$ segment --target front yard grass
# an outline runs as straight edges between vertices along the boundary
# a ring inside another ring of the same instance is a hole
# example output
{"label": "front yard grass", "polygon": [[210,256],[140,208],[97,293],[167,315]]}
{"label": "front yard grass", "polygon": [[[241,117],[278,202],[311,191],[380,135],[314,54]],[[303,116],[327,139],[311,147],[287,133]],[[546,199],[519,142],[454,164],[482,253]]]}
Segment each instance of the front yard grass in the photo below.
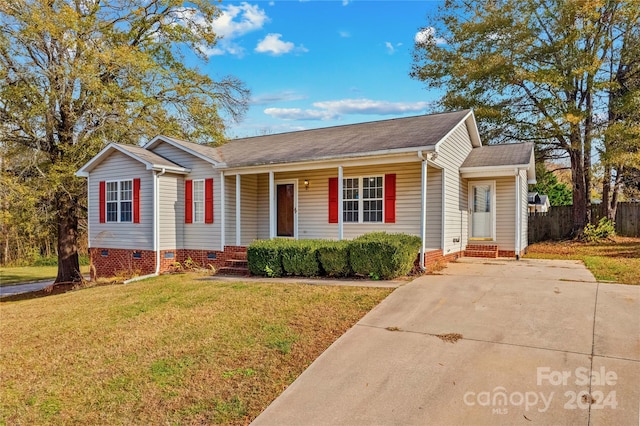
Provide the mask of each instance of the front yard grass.
{"label": "front yard grass", "polygon": [[248,424],[335,340],[392,291],[391,289],[210,281],[194,274],[164,276],[130,284],[96,287],[38,299],[0,303],[0,424]]}
{"label": "front yard grass", "polygon": [[640,284],[640,238],[620,237],[615,237],[611,240],[599,243],[586,243],[574,241],[548,242],[535,243],[529,246],[526,257],[531,258],[558,259],[581,259],[598,280],[611,281],[627,284]]}
{"label": "front yard grass", "polygon": [[[50,279],[52,280],[56,278],[57,274],[57,266],[26,266],[24,267],[0,267],[0,287],[5,286],[15,285],[23,283]],[[89,277],[89,265],[80,267],[81,272],[85,277]]]}

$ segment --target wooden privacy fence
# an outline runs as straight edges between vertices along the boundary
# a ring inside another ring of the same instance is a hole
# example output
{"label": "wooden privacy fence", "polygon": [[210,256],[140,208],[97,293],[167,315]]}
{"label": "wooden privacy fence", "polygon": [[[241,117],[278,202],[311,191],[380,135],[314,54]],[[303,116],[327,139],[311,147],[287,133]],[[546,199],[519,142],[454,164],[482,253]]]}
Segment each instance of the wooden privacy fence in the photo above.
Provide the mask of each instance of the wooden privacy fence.
{"label": "wooden privacy fence", "polygon": [[[530,213],[528,219],[528,241],[531,243],[548,240],[556,240],[570,238],[573,224],[572,211],[572,206],[556,206],[550,208],[549,212],[541,213]],[[621,236],[640,237],[640,203],[636,202],[625,202],[618,204],[615,223],[616,233]],[[592,223],[597,223],[600,218],[604,216],[599,205],[593,205],[591,208]]]}

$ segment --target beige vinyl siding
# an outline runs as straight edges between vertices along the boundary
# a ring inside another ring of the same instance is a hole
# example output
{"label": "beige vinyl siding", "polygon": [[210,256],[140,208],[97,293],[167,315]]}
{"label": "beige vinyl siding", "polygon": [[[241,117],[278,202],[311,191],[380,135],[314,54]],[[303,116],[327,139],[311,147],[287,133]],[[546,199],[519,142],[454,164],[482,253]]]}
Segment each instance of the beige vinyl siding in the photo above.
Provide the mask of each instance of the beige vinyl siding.
{"label": "beige vinyl siding", "polygon": [[[344,223],[344,239],[351,239],[368,232],[376,231],[399,232],[420,236],[421,184],[421,163],[416,162],[375,166],[350,167],[346,165],[342,168],[344,178],[378,176],[396,173],[396,223]],[[298,239],[321,238],[319,239],[338,239],[338,225],[328,223],[328,186],[329,178],[338,176],[338,169],[323,169],[298,172],[276,173],[275,180],[298,180]],[[441,185],[441,171],[430,166],[428,170],[427,215],[427,247],[440,247],[441,233],[441,206],[442,202]],[[257,221],[256,229],[258,239],[269,239],[269,183],[268,174],[259,174],[257,178]],[[304,180],[309,179],[309,188],[305,189]]]}
{"label": "beige vinyl siding", "polygon": [[257,191],[256,198],[257,206],[258,206],[256,219],[257,229],[257,239],[270,239],[269,208],[269,174],[262,174],[257,174],[256,177],[257,182],[256,185]]}
{"label": "beige vinyl siding", "polygon": [[158,177],[159,193],[159,222],[160,250],[170,250],[183,247],[184,207],[184,199],[179,198],[180,191],[184,189],[184,180],[183,176],[174,174],[165,174]]}
{"label": "beige vinyl siding", "polygon": [[528,246],[528,191],[527,174],[526,170],[520,170],[520,192],[521,222],[521,238],[520,249],[523,250]]}
{"label": "beige vinyl siding", "polygon": [[426,235],[426,248],[432,249],[435,248],[441,248],[442,230],[441,226],[442,220],[442,180],[443,170],[428,166],[427,171],[427,212]]}
{"label": "beige vinyl siding", "polygon": [[[145,165],[120,152],[113,152],[110,156],[97,166],[90,174],[88,193],[90,210],[89,215],[89,247],[102,248],[114,248],[148,250],[153,250],[153,177],[152,172],[146,169]],[[135,178],[141,178],[140,197],[140,223],[118,223],[114,222],[104,223],[99,222],[100,217],[99,186],[100,181],[118,181]]]}
{"label": "beige vinyl siding", "polygon": [[236,189],[236,180],[235,176],[225,176],[225,246],[236,245],[236,232],[235,234],[236,226],[236,195],[235,197]]}
{"label": "beige vinyl siding", "polygon": [[[471,151],[472,146],[465,123],[461,123],[440,145],[437,158],[434,162],[444,169],[445,176],[444,213],[445,217],[444,230],[444,254],[463,251],[467,243],[468,215],[467,183],[460,177],[459,168]],[[456,244],[453,239],[460,239]]]}
{"label": "beige vinyl siding", "polygon": [[245,175],[241,177],[241,245],[248,245],[258,238],[258,214],[268,216],[268,202],[264,208],[258,209],[258,202],[257,193],[258,179],[257,175]]}
{"label": "beige vinyl siding", "polygon": [[[182,245],[174,248],[197,249],[220,249],[220,216],[221,212],[220,195],[220,183],[219,172],[215,170],[211,164],[195,156],[162,141],[153,149],[155,153],[183,167],[190,169],[190,173],[183,178],[183,183],[178,185],[176,218],[180,218],[183,226],[177,230],[176,241],[182,241]],[[206,178],[214,178],[214,224],[196,223],[184,224],[184,212],[185,190],[184,180],[208,179]]]}

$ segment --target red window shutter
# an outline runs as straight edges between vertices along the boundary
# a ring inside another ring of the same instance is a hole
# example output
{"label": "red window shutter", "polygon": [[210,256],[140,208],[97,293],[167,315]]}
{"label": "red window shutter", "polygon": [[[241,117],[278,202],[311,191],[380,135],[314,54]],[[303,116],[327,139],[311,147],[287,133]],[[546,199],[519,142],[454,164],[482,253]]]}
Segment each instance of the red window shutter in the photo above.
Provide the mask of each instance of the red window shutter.
{"label": "red window shutter", "polygon": [[205,179],[205,223],[210,224],[214,222],[213,200],[213,178]]}
{"label": "red window shutter", "polygon": [[133,181],[133,223],[140,223],[140,185],[141,183],[140,178],[134,178]]}
{"label": "red window shutter", "polygon": [[384,205],[385,213],[385,223],[396,223],[396,174],[386,174],[384,183],[385,187],[385,207]]}
{"label": "red window shutter", "polygon": [[338,223],[338,203],[339,199],[338,192],[338,177],[329,178],[329,188],[328,223]]}
{"label": "red window shutter", "polygon": [[105,181],[100,181],[99,184],[99,222],[101,223],[105,223],[106,221],[106,185]]}
{"label": "red window shutter", "polygon": [[192,213],[193,208],[192,203],[192,192],[193,194],[192,185],[192,180],[186,180],[185,183],[185,223],[189,224],[193,222]]}

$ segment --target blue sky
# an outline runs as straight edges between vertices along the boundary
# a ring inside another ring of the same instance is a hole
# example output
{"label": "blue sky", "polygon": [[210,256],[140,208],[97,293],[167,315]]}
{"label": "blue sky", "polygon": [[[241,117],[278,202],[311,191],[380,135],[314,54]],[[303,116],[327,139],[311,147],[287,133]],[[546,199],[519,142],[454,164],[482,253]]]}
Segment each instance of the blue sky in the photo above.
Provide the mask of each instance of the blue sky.
{"label": "blue sky", "polygon": [[252,91],[251,105],[243,121],[229,126],[228,137],[242,137],[424,114],[439,95],[428,91],[422,83],[409,78],[414,40],[421,27],[429,26],[428,17],[436,14],[440,1],[275,1],[220,2],[223,14],[214,24],[217,33],[223,36],[217,47],[208,51],[210,58],[204,70],[214,78],[229,74],[239,77]]}

